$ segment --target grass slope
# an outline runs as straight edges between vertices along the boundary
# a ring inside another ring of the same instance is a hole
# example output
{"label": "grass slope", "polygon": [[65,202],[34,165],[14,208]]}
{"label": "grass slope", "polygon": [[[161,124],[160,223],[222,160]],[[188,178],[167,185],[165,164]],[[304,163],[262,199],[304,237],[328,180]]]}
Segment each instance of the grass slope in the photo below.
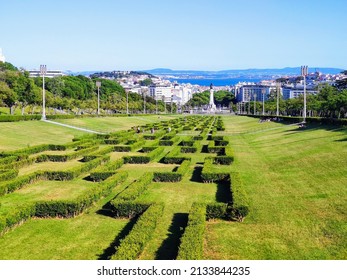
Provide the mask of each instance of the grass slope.
{"label": "grass slope", "polygon": [[239,171],[251,201],[250,215],[246,218],[245,223],[209,222],[205,236],[205,259],[347,259],[347,179],[346,175],[347,155],[346,129],[314,126],[301,130],[294,126],[270,123],[259,124],[256,120],[244,117],[232,118],[227,117],[224,119],[226,127],[225,135],[229,135],[235,151],[236,160],[232,168]]}

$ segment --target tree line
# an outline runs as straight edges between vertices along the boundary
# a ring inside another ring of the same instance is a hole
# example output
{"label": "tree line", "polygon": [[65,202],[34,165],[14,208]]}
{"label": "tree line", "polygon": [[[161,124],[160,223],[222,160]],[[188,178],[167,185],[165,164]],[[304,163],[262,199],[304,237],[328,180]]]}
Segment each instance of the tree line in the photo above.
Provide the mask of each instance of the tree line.
{"label": "tree line", "polygon": [[[126,93],[123,87],[115,81],[106,79],[92,78],[93,79],[80,75],[78,76],[65,76],[45,79],[46,107],[53,108],[58,113],[64,111],[73,112],[77,114],[86,113],[91,114],[96,113],[97,107],[97,94],[96,81],[101,81],[100,94],[100,107],[104,112],[113,113],[126,112],[126,101],[128,97],[128,105],[129,113],[142,113],[145,106],[146,112],[162,112],[167,110],[171,111],[171,104],[164,104],[161,100],[156,102],[152,97],[148,96],[144,93],[145,96],[134,93]],[[5,106],[9,108],[10,114],[13,114],[16,108],[20,108],[22,113],[35,113],[42,104],[42,88],[43,82],[42,77],[30,78],[28,72],[18,69],[10,63],[6,63],[0,62],[0,106]]]}

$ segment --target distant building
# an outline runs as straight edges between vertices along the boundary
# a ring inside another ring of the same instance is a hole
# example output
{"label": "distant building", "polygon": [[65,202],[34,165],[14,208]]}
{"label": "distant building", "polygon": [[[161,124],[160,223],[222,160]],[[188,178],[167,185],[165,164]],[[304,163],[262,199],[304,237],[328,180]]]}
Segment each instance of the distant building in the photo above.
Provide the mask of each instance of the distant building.
{"label": "distant building", "polygon": [[236,98],[237,102],[248,102],[256,100],[257,101],[262,101],[264,97],[264,101],[266,101],[267,100],[271,90],[273,88],[269,86],[259,85],[242,85],[241,87],[237,87],[235,88],[236,94]]}
{"label": "distant building", "polygon": [[2,50],[0,47],[0,62],[6,62],[5,59],[4,55],[2,54]]}
{"label": "distant building", "polygon": [[[299,97],[299,96],[304,94],[304,91],[303,86],[299,86],[301,87],[286,87],[282,88],[283,99],[285,100]],[[317,94],[318,92],[318,91],[308,87],[306,90],[306,93],[309,94]]]}
{"label": "distant building", "polygon": [[[51,78],[65,76],[65,74],[60,70],[47,70],[45,77]],[[41,77],[40,70],[29,70],[29,77],[33,78],[36,77]]]}
{"label": "distant building", "polygon": [[156,100],[161,100],[165,102],[166,103],[171,103],[172,89],[171,87],[165,87],[161,86],[151,85],[149,88],[149,95]]}

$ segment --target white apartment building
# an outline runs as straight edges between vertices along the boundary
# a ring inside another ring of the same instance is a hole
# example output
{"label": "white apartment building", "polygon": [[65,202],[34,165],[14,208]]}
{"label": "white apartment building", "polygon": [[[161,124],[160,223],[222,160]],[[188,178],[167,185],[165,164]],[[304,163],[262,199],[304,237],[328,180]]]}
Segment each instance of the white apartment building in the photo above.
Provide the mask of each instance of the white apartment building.
{"label": "white apartment building", "polygon": [[170,103],[171,101],[172,91],[172,87],[168,87],[152,85],[149,88],[149,95],[156,100],[161,100],[165,102],[166,103]]}
{"label": "white apartment building", "polygon": [[275,87],[260,85],[243,85],[240,87],[235,87],[236,98],[237,102],[243,102],[258,101],[262,101],[264,97],[264,101],[266,101],[272,89],[275,89]]}
{"label": "white apartment building", "polygon": [[[285,100],[299,97],[299,96],[304,94],[304,91],[303,86],[299,86],[301,87],[286,87],[282,88],[282,93],[284,101]],[[318,91],[311,88],[307,88],[306,91],[307,94],[317,94]]]}

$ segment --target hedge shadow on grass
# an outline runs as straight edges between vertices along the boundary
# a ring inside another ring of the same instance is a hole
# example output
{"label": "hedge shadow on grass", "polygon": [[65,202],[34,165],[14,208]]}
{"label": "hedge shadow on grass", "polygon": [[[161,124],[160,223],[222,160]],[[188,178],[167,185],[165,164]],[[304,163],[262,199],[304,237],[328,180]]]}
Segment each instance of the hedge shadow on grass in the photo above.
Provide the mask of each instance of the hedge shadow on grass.
{"label": "hedge shadow on grass", "polygon": [[220,181],[218,182],[217,183],[216,198],[216,202],[227,203],[231,202],[232,200],[232,196],[230,186],[230,182]]}
{"label": "hedge shadow on grass", "polygon": [[191,176],[190,181],[195,182],[202,183],[202,181],[201,176],[203,167],[201,166],[195,166]]}
{"label": "hedge shadow on grass", "polygon": [[135,224],[138,218],[138,215],[137,217],[130,219],[130,220],[118,235],[116,236],[114,241],[105,249],[104,250],[102,254],[98,255],[97,254],[98,260],[110,260],[113,254],[114,255],[116,251],[116,249],[120,244],[121,240],[125,238],[130,232]]}
{"label": "hedge shadow on grass", "polygon": [[169,228],[169,234],[167,238],[163,241],[156,253],[156,255],[155,259],[158,260],[174,260],[177,258],[180,241],[188,222],[188,213],[175,213],[172,220],[171,224]]}

